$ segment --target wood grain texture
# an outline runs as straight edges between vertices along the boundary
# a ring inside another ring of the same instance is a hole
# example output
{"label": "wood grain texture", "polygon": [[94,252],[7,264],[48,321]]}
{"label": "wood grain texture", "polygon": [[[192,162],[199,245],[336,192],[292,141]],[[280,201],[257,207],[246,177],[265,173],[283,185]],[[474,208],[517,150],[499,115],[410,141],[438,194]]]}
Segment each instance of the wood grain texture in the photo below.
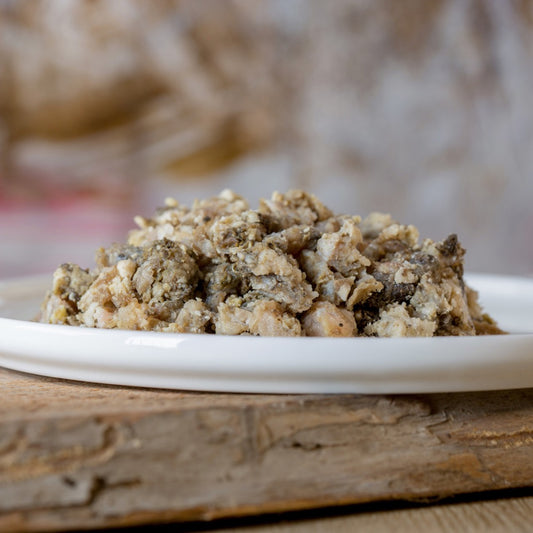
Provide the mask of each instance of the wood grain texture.
{"label": "wood grain texture", "polygon": [[527,533],[533,531],[533,497],[516,498],[446,505],[430,506],[422,508],[367,512],[334,517],[314,518],[310,520],[285,521],[277,523],[234,528],[230,527],[213,529],[211,533],[351,533],[355,532],[360,533],[411,533],[415,531],[422,531],[426,533],[447,533],[452,532],[473,533]]}
{"label": "wood grain texture", "polygon": [[424,500],[462,493],[533,485],[533,390],[411,396],[203,394],[91,385],[29,376],[0,370],[0,531],[27,531],[90,528],[186,520],[198,520],[394,499]]}

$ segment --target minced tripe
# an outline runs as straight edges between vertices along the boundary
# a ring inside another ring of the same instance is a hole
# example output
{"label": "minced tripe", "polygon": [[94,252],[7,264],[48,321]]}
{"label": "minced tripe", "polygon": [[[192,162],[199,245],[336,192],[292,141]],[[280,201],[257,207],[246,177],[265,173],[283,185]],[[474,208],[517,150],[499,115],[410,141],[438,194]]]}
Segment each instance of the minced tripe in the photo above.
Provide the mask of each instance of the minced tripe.
{"label": "minced tripe", "polygon": [[127,244],[115,244],[97,252],[95,269],[89,270],[70,263],[63,264],[54,272],[52,286],[42,305],[40,321],[49,323],[88,327],[231,335],[351,337],[356,336],[394,337],[492,334],[501,332],[490,317],[482,312],[477,302],[477,293],[464,284],[463,277],[463,249],[454,234],[439,243],[426,238],[421,244],[415,226],[398,224],[387,214],[373,213],[363,220],[358,216],[334,214],[313,195],[296,189],[283,194],[275,192],[270,200],[261,200],[258,209],[251,209],[246,199],[226,189],[218,197],[194,202],[190,208],[171,199],[149,219],[136,217],[137,229],[131,231]]}

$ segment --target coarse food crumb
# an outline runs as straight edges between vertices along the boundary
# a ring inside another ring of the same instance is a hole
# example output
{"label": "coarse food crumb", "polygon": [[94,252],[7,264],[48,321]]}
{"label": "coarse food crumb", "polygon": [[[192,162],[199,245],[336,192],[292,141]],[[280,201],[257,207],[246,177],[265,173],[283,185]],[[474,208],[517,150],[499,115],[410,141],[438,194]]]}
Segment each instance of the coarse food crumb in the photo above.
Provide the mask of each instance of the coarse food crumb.
{"label": "coarse food crumb", "polygon": [[212,333],[228,335],[352,337],[357,336],[397,337],[492,334],[503,333],[479,305],[477,295],[463,280],[463,262],[465,251],[454,233],[439,243],[426,238],[421,243],[415,226],[399,224],[389,214],[373,213],[366,217],[333,214],[316,196],[295,189],[284,194],[274,192],[270,200],[261,200],[257,209],[252,209],[244,198],[228,189],[216,197],[194,202],[190,208],[168,198],[152,218],[134,217],[138,228],[130,232],[127,243],[98,249],[95,268],[89,270],[70,263],[61,265],[54,273],[51,287],[41,307],[40,321],[47,323],[77,326],[187,333]]}

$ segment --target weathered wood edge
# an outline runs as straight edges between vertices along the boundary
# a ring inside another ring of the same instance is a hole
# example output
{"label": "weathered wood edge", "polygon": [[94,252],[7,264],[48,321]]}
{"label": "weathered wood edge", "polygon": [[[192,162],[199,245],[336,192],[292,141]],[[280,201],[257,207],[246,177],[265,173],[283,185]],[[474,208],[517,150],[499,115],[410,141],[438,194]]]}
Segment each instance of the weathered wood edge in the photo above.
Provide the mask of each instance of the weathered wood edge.
{"label": "weathered wood edge", "polygon": [[[89,415],[65,405],[62,413],[57,408],[47,413],[45,397],[34,415],[26,411],[25,417],[0,416],[0,531],[36,531],[95,528],[175,521],[202,520],[394,499],[435,499],[457,494],[533,485],[533,390],[414,396],[291,396],[213,395],[131,390],[126,388],[89,388],[48,380],[47,387],[79,395],[78,406],[86,402]],[[18,385],[31,389],[44,384],[17,375]],[[91,394],[96,391],[100,402],[95,406]]]}

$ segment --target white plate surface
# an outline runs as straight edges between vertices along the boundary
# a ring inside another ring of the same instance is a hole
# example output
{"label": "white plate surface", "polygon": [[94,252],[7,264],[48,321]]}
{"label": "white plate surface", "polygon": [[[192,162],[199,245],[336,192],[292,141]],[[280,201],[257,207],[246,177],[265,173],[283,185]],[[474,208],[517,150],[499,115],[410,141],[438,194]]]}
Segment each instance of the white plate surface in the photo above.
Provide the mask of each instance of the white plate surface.
{"label": "white plate surface", "polygon": [[69,379],[113,384],[190,390],[275,393],[409,393],[486,390],[533,387],[533,279],[471,274],[467,282],[479,291],[484,307],[510,335],[492,336],[380,339],[376,338],[276,338],[182,334],[92,329],[32,323],[51,278],[29,278],[0,283],[0,366],[31,373]]}

